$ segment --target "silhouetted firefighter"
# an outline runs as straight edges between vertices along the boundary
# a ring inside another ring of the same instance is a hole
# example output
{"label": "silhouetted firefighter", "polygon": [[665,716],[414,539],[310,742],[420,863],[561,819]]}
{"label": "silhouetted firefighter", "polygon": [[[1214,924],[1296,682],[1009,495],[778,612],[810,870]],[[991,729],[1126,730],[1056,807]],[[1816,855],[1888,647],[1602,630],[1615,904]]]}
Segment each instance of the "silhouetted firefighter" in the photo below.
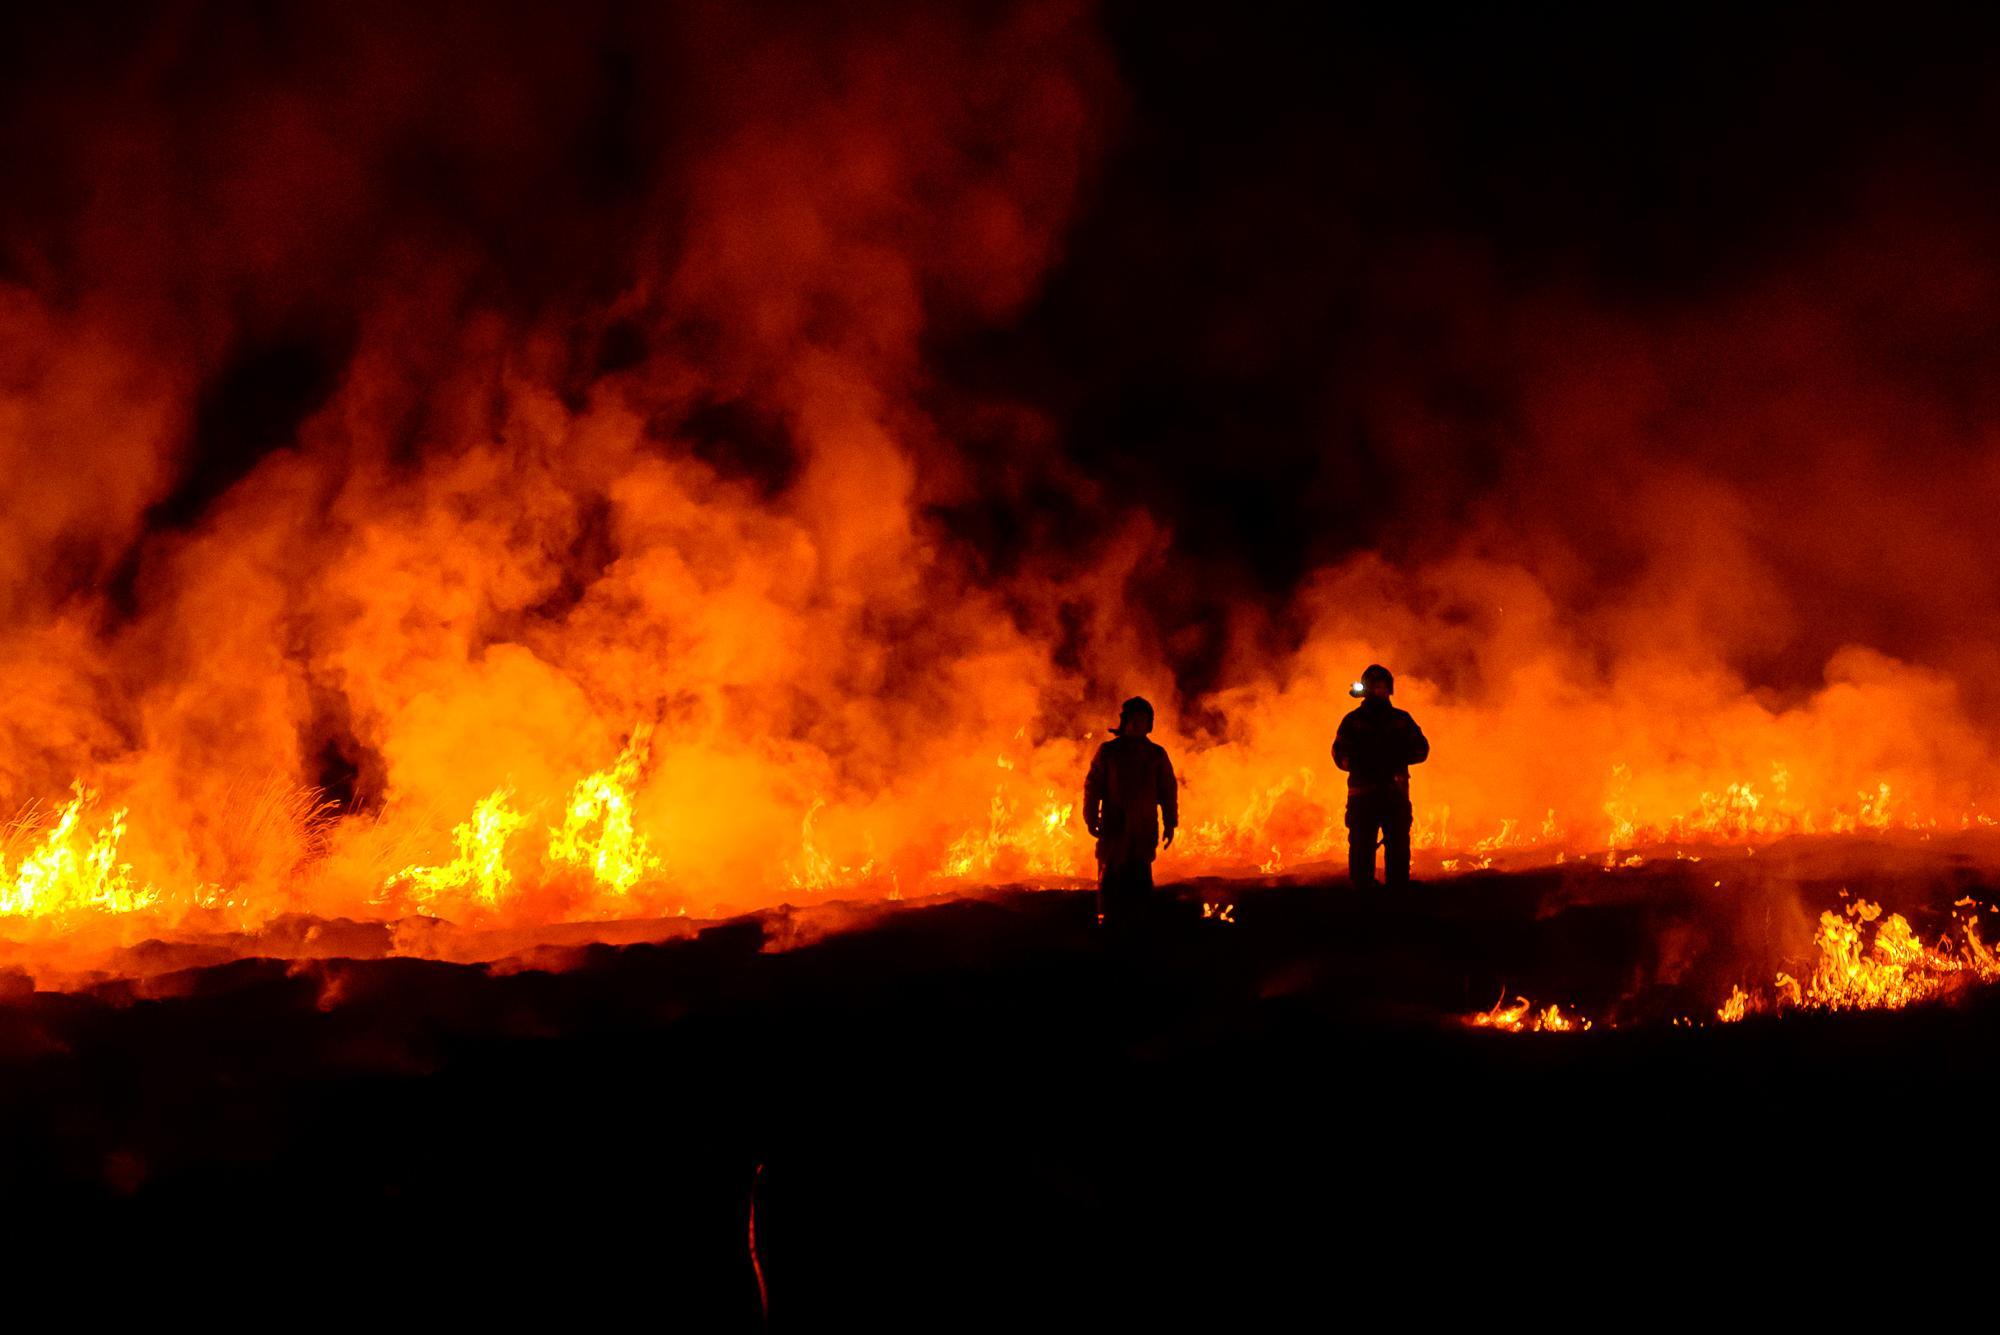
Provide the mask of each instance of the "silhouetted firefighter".
{"label": "silhouetted firefighter", "polygon": [[1101,745],[1092,759],[1084,787],[1084,818],[1088,830],[1096,839],[1100,870],[1099,917],[1108,927],[1142,917],[1151,900],[1152,866],[1163,828],[1165,845],[1172,845],[1178,822],[1177,781],[1165,749],[1147,739],[1154,722],[1154,709],[1144,698],[1125,700],[1115,738]]}
{"label": "silhouetted firefighter", "polygon": [[1340,723],[1331,751],[1337,767],[1348,773],[1347,823],[1351,882],[1356,885],[1373,885],[1378,832],[1383,850],[1385,879],[1392,888],[1408,885],[1413,810],[1409,794],[1409,766],[1426,760],[1430,744],[1411,715],[1389,703],[1395,684],[1391,671],[1379,665],[1370,665],[1349,693],[1363,699]]}

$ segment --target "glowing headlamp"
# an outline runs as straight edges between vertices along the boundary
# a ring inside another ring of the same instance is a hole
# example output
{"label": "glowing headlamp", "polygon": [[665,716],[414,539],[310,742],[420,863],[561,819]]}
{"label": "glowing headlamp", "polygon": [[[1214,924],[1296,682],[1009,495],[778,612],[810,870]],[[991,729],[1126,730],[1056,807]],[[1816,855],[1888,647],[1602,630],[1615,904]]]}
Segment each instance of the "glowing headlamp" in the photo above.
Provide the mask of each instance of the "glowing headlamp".
{"label": "glowing headlamp", "polygon": [[1349,691],[1350,696],[1358,699],[1364,697],[1367,693],[1367,688],[1363,681],[1357,680],[1351,684]]}

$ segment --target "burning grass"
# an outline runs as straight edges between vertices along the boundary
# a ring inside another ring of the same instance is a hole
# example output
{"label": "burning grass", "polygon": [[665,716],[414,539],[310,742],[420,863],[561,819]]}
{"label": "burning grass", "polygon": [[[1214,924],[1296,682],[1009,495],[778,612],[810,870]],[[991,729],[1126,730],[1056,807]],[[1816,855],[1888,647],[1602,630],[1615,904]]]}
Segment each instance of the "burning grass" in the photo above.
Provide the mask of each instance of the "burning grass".
{"label": "burning grass", "polygon": [[[1981,939],[1978,914],[1966,911],[1975,901],[1962,898],[1952,911],[1957,933],[1945,932],[1932,944],[1924,943],[1901,913],[1884,913],[1880,905],[1861,899],[1822,913],[1813,941],[1815,956],[1803,980],[1786,971],[1778,972],[1768,990],[1733,984],[1713,1013],[1716,1023],[1737,1023],[1750,1016],[1810,1010],[1832,1011],[1894,1009],[1953,997],[1968,987],[2000,981],[2000,957]],[[1590,1019],[1563,1012],[1557,1003],[1538,1008],[1524,998],[1503,996],[1492,1008],[1465,1017],[1469,1026],[1508,1032],[1579,1032],[1593,1027]],[[1692,1023],[1679,1016],[1674,1023]]]}
{"label": "burning grass", "polygon": [[[1780,1016],[1788,1013],[1887,1010],[1956,999],[1968,989],[2000,981],[2000,957],[1981,935],[1980,896],[1965,893],[1942,903],[1938,897],[1965,885],[1977,862],[1989,866],[1993,849],[1985,842],[1936,852],[1926,873],[1921,848],[1858,847],[1843,840],[1793,846],[1791,865],[1774,877],[1761,875],[1739,881],[1750,905],[1762,905],[1762,942],[1710,942],[1712,960],[1751,954],[1784,959],[1766,984],[1745,985],[1738,974],[1708,1007],[1666,1016],[1674,1025],[1735,1024],[1754,1016]],[[1468,1026],[1505,1032],[1570,1032],[1591,1027],[1591,1022],[1552,1005],[1541,1008],[1504,992],[1493,1007],[1465,1015]],[[1844,869],[1879,881],[1883,890],[1909,901],[1908,913],[1886,909],[1879,901],[1828,886],[1828,870]],[[1837,903],[1818,912],[1809,940],[1794,947],[1805,903],[1829,898]],[[1784,909],[1778,948],[1772,949],[1772,904]],[[1936,923],[1928,936],[1910,921],[1916,915]],[[1721,880],[1709,887],[1717,894],[1729,893]],[[1735,914],[1740,929],[1756,917]],[[1800,875],[1806,862],[1814,864],[1811,876]],[[1994,892],[1982,883],[1979,893],[1990,899]],[[1708,978],[1718,977],[1711,961]]]}
{"label": "burning grass", "polygon": [[[934,823],[926,839],[910,841],[901,807],[833,807],[817,796],[800,813],[790,844],[769,848],[765,868],[727,895],[715,894],[694,852],[701,840],[649,795],[683,781],[668,774],[683,758],[642,724],[607,763],[541,798],[509,781],[493,788],[454,824],[391,807],[372,816],[344,813],[312,791],[278,781],[233,787],[205,825],[230,834],[222,880],[174,875],[174,831],[134,830],[131,808],[111,805],[81,780],[58,807],[23,811],[0,844],[0,940],[47,945],[68,938],[125,942],[149,934],[251,932],[288,915],[392,921],[421,915],[480,929],[740,913],[783,904],[974,893],[991,884],[1075,885],[1089,871],[1090,847],[1072,803],[1048,777],[1047,749],[1001,753],[983,807]],[[1843,839],[1929,841],[1978,836],[1993,823],[1975,810],[1945,820],[1900,802],[1886,782],[1824,812],[1785,798],[1789,780],[1779,766],[1770,793],[1742,781],[1703,791],[1679,815],[1648,819],[1632,772],[1614,766],[1598,823],[1571,821],[1552,808],[1536,822],[1508,819],[1476,838],[1454,834],[1450,805],[1424,803],[1416,841],[1420,876],[1568,865],[1627,871],[1667,852],[1690,867],[1829,831]],[[1335,866],[1345,851],[1338,796],[1310,765],[1236,803],[1212,789],[1234,754],[1226,747],[1191,751],[1188,802],[1205,811],[1162,858],[1162,877],[1312,875]],[[1892,913],[1865,949],[1831,918],[1824,931],[1829,958],[1903,971],[1880,995],[1919,1000],[1961,975],[1989,977],[1992,957],[1971,922],[1955,937],[1924,947]],[[1735,1015],[1792,1005],[1867,1005],[1841,986],[1838,962],[1782,977],[1725,1005]],[[1487,1027],[1561,1029],[1556,1015],[1537,1026],[1504,998],[1487,1015]],[[1853,907],[1853,932],[1874,921]]]}
{"label": "burning grass", "polygon": [[[1507,928],[1481,949],[1481,970],[1492,980],[1463,1015],[1468,1026],[1500,1032],[1572,1034],[1634,1024],[1728,1023],[1791,1011],[1889,1009],[1948,998],[2000,977],[2000,959],[1980,934],[1980,867],[2000,866],[2000,840],[1979,824],[1955,835],[1919,827],[1766,842],[1746,837],[1577,855],[1533,842],[1488,844],[1476,856],[1421,853],[1411,913],[1480,914]],[[408,845],[384,843],[361,894],[337,883],[357,864],[335,854],[323,805],[258,791],[246,817],[320,845],[271,890],[215,886],[164,890],[121,859],[122,813],[101,813],[85,788],[53,816],[18,822],[4,853],[11,899],[0,959],[48,988],[89,987],[108,977],[140,977],[237,958],[415,957],[481,963],[504,969],[566,967],[591,945],[676,940],[732,915],[691,912],[633,799],[655,760],[647,731],[638,729],[609,764],[574,781],[560,805],[538,810],[503,787],[481,801],[435,856],[411,858]],[[775,949],[794,949],[874,922],[900,906],[996,893],[948,862],[904,892],[897,878],[839,878],[828,863],[806,863],[807,873],[746,910]],[[1332,905],[1352,898],[1325,861],[1282,876],[1176,848],[1162,872],[1205,871],[1198,920],[1232,928],[1259,917],[1263,886],[1318,883]],[[964,837],[979,850],[972,865],[1012,868],[1028,885],[1078,886],[1047,858],[1063,836],[1063,807],[1015,812],[995,803],[985,826]],[[1538,940],[1538,925],[1616,911],[1643,925],[1614,949]],[[800,836],[811,854],[814,826],[807,818]],[[1596,956],[1581,973],[1571,951]]]}

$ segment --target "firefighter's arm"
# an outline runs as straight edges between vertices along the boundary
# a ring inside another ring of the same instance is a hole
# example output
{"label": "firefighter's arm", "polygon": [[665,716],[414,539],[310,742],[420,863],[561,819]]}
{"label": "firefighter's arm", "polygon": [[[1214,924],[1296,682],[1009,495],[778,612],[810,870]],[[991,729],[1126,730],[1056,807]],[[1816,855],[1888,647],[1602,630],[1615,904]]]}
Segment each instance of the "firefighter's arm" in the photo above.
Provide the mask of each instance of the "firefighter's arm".
{"label": "firefighter's arm", "polygon": [[1337,768],[1343,771],[1350,771],[1352,759],[1351,742],[1349,735],[1349,724],[1347,719],[1343,719],[1337,730],[1332,746],[1332,756]]}
{"label": "firefighter's arm", "polygon": [[1167,848],[1172,846],[1179,821],[1178,804],[1178,783],[1169,756],[1162,750],[1160,754],[1158,801],[1162,813],[1163,843]]}
{"label": "firefighter's arm", "polygon": [[1407,764],[1421,764],[1428,758],[1430,751],[1430,743],[1412,717],[1410,721],[1410,735],[1407,741]]}
{"label": "firefighter's arm", "polygon": [[1093,837],[1097,837],[1101,831],[1103,802],[1105,793],[1104,754],[1101,746],[1093,757],[1085,781],[1083,799],[1083,814],[1087,831]]}

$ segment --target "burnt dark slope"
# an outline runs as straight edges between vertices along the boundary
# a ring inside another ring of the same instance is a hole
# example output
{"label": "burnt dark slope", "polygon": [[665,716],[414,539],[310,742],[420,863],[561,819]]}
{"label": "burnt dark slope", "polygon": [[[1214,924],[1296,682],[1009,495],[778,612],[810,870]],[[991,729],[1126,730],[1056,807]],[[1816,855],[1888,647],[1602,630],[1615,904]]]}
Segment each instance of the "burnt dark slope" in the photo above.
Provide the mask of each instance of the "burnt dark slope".
{"label": "burnt dark slope", "polygon": [[[1661,1019],[1694,984],[1651,984],[1619,1004],[1654,935],[1690,919],[1691,879],[1669,866],[1613,879],[1599,904],[1568,902],[1556,875],[1468,878],[1391,902],[1321,885],[1183,888],[1180,910],[1151,939],[1122,946],[1099,939],[1084,894],[1032,892],[911,909],[791,951],[766,951],[767,923],[736,922],[671,945],[590,948],[550,973],[413,961],[241,962],[73,995],[34,994],[0,1006],[0,1184],[29,1251],[104,1277],[103,1296],[247,1321],[279,1311],[427,1319],[639,1320],[685,1331],[761,1326],[750,1211],[774,1329],[1084,1325],[1214,1319],[1214,1328],[1280,1329],[1279,1310],[1307,1310],[1316,1325],[1606,1320],[1605,1301],[1758,1312],[1746,1281],[1787,1311],[1820,1283],[1789,1248],[1834,1265],[1841,1251],[1945,1233],[1976,1243],[1947,1203],[1976,1201],[1994,1088],[2000,1005],[1983,993],[1925,1010],[1677,1028]],[[1473,1032],[1453,1016],[1490,1002],[1503,978],[1563,987],[1567,1004],[1629,1012],[1630,1023],[1567,1036]],[[1234,924],[1201,920],[1197,895],[1237,897]]]}

